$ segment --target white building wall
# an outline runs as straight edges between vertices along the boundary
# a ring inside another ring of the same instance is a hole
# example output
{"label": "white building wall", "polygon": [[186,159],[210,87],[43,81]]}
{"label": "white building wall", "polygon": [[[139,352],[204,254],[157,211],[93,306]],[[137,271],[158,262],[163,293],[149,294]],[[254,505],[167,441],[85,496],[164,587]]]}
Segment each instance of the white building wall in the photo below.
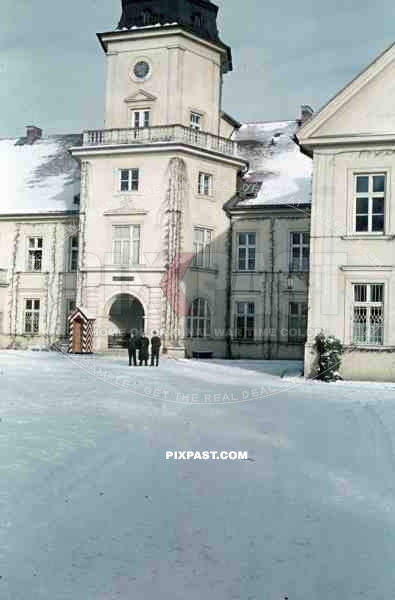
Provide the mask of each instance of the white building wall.
{"label": "white building wall", "polygon": [[[268,209],[265,216],[259,213],[259,209],[250,208],[251,216],[233,217],[233,251],[231,309],[231,327],[233,331],[233,338],[231,348],[232,358],[297,359],[303,358],[303,342],[292,339],[289,330],[289,302],[307,303],[308,287],[308,272],[290,272],[290,232],[309,232],[310,223],[309,210],[299,212],[298,216],[287,208],[283,213],[274,209],[271,217]],[[236,317],[237,302],[255,302],[255,335],[253,340],[239,340],[235,339]],[[256,232],[256,270],[252,272],[239,272],[238,267],[238,236],[240,232]]]}
{"label": "white building wall", "polygon": [[[395,280],[393,262],[395,251],[395,183],[394,175],[395,159],[395,145],[387,144],[371,146],[365,144],[363,147],[351,148],[322,149],[314,153],[314,180],[312,222],[309,330],[310,334],[306,350],[306,374],[314,375],[314,353],[312,349],[315,335],[320,331],[338,336],[347,347],[342,369],[345,378],[357,378],[392,379],[391,369],[395,366],[393,351],[395,347],[395,317],[394,308]],[[353,345],[352,334],[353,308],[353,287],[354,283],[383,283],[385,287],[384,310],[384,343],[382,347],[367,347],[357,348]],[[354,233],[354,175],[365,173],[386,173],[386,185],[385,234]]]}
{"label": "white building wall", "polygon": [[[211,44],[195,40],[184,34],[173,33],[168,35],[148,36],[126,36],[121,41],[108,41],[105,127],[109,129],[131,127],[127,114],[130,109],[136,110],[150,107],[152,114],[152,125],[179,124],[190,126],[190,111],[195,111],[202,114],[204,131],[219,135],[219,121],[221,78],[221,50]],[[134,64],[140,60],[148,61],[153,72],[145,81],[136,81],[132,74]],[[141,90],[153,96],[155,100],[147,103],[144,99],[126,102]]]}
{"label": "white building wall", "polygon": [[[0,314],[2,313],[0,336],[0,347],[17,346],[25,347],[36,344],[52,344],[65,336],[66,303],[68,299],[75,299],[76,289],[76,273],[69,273],[69,237],[78,233],[78,224],[75,220],[66,218],[38,219],[25,217],[13,220],[9,218],[0,220],[0,249],[2,276],[0,283]],[[24,335],[25,303],[26,299],[40,299],[40,322],[38,335]],[[30,237],[42,237],[43,243],[42,269],[38,272],[30,272],[28,264],[28,241]]]}
{"label": "white building wall", "polygon": [[[81,268],[79,305],[91,316],[96,317],[96,350],[106,350],[108,335],[114,334],[114,325],[109,318],[109,311],[116,296],[124,292],[135,297],[142,303],[146,317],[145,328],[150,333],[155,329],[163,330],[163,306],[164,300],[160,284],[166,272],[168,258],[166,234],[168,223],[169,164],[175,159],[182,162],[185,171],[182,193],[182,227],[180,235],[180,252],[193,254],[193,227],[209,228],[212,232],[212,247],[213,263],[209,269],[196,269],[191,266],[183,280],[184,292],[189,302],[203,294],[209,297],[213,320],[217,327],[224,329],[224,307],[226,303],[227,239],[228,220],[222,206],[233,195],[236,185],[238,166],[205,153],[195,154],[185,151],[137,151],[131,147],[129,152],[120,154],[108,153],[99,156],[92,154],[83,162],[83,191],[81,195]],[[112,241],[112,225],[128,225],[138,224],[141,228],[140,265],[121,269],[113,264]],[[139,168],[139,191],[130,193],[119,193],[119,170],[124,168]],[[212,175],[212,192],[208,197],[198,193],[199,171]],[[215,342],[220,354],[224,354],[224,336]],[[113,279],[125,275],[134,280],[119,284]],[[185,331],[185,319],[180,320],[181,331]]]}

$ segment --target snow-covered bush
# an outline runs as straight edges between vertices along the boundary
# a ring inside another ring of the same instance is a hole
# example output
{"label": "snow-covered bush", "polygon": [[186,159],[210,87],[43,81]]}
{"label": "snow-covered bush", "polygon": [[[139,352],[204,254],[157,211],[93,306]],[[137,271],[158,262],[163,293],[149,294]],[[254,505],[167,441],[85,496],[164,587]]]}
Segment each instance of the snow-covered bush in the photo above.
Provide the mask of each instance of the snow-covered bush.
{"label": "snow-covered bush", "polygon": [[329,382],[341,379],[339,372],[341,362],[341,358],[344,350],[343,346],[340,340],[334,336],[330,335],[327,336],[322,332],[315,337],[315,349],[318,355],[318,364],[316,368],[317,372],[317,378],[323,381]]}

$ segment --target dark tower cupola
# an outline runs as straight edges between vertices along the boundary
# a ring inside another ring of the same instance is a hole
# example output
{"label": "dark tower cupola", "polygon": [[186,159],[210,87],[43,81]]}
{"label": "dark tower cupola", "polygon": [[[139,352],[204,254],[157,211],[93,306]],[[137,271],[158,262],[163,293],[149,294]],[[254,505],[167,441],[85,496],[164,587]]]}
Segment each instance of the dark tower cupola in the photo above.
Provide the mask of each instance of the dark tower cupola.
{"label": "dark tower cupola", "polygon": [[224,45],[220,39],[217,24],[218,7],[209,0],[122,0],[122,15],[117,29],[128,29],[153,26],[177,25],[204,39],[220,45],[227,48],[228,61],[224,66],[226,71],[231,70],[231,49]]}

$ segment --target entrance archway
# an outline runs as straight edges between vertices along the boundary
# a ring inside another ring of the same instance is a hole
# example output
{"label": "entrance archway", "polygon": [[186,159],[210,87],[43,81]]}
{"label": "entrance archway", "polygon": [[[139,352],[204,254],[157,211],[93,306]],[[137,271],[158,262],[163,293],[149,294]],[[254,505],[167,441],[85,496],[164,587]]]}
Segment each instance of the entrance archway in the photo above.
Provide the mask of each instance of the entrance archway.
{"label": "entrance archway", "polygon": [[126,348],[128,343],[131,332],[140,333],[144,331],[144,309],[140,301],[134,296],[127,294],[120,294],[114,299],[109,312],[109,319],[113,326],[116,332],[108,336],[108,348]]}

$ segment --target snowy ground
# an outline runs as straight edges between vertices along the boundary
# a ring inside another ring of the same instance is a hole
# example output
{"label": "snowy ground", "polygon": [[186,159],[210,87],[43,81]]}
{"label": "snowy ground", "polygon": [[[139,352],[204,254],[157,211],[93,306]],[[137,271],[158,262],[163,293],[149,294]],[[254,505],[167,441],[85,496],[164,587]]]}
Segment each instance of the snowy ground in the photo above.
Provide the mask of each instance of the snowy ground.
{"label": "snowy ground", "polygon": [[[282,600],[286,594],[290,600],[382,600],[395,597],[395,384],[314,384],[297,381],[291,364],[273,366],[268,374],[264,362],[207,362],[167,361],[157,368],[129,369],[121,358],[70,359],[52,353],[0,352],[0,599],[13,600]],[[241,450],[249,452],[249,461],[165,460],[168,450]],[[291,378],[280,378],[284,365]]]}

